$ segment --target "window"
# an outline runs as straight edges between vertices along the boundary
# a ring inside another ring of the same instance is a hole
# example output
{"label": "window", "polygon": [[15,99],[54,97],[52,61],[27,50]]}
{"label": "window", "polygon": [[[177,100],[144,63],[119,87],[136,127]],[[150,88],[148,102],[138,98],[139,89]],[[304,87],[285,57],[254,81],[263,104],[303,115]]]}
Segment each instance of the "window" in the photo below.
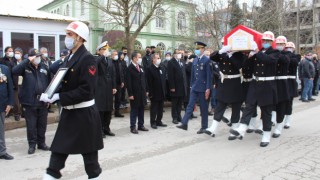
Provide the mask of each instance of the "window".
{"label": "window", "polygon": [[56,12],[58,11],[54,10],[54,14],[58,13]]}
{"label": "window", "polygon": [[85,7],[84,0],[81,0],[81,13],[80,11],[81,15],[84,15],[84,9]]}
{"label": "window", "polygon": [[134,45],[134,49],[137,50],[142,50],[142,45],[139,41],[135,41]]}
{"label": "window", "polygon": [[165,51],[166,49],[165,44],[161,42],[157,44],[157,48],[161,50],[159,51]]}
{"label": "window", "polygon": [[4,57],[3,56],[3,52],[4,51],[3,44],[3,36],[1,31],[0,34],[0,58]]}
{"label": "window", "polygon": [[23,50],[24,54],[28,54],[27,53],[29,49],[34,47],[34,34],[32,33],[11,33],[11,46],[15,48],[15,47],[19,47]]}
{"label": "window", "polygon": [[57,10],[57,14],[60,14],[60,9],[58,8]]}
{"label": "window", "polygon": [[141,8],[137,5],[135,5],[132,10],[131,16],[132,24],[140,25],[141,21]]}
{"label": "window", "polygon": [[161,8],[159,9],[157,9],[156,14],[156,27],[160,28],[164,28],[165,15],[165,11]]}
{"label": "window", "polygon": [[184,30],[186,27],[186,18],[185,13],[181,12],[179,12],[178,15],[178,30]]}
{"label": "window", "polygon": [[67,4],[66,9],[66,16],[69,16],[70,14],[69,4],[68,6]]}
{"label": "window", "polygon": [[65,43],[65,39],[66,35],[60,35],[59,37],[60,51],[64,49],[66,49]]}
{"label": "window", "polygon": [[38,39],[39,47],[39,51],[41,47],[43,47],[47,48],[48,52],[48,57],[53,60],[55,60],[55,37],[53,36],[39,36]]}

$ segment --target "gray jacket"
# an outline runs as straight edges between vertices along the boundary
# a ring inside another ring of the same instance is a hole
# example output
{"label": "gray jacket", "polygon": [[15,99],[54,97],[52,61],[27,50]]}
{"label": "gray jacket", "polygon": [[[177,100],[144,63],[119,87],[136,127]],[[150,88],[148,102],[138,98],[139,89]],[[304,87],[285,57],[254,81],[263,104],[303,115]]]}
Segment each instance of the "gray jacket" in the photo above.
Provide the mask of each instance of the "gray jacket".
{"label": "gray jacket", "polygon": [[306,59],[306,58],[300,63],[302,63],[300,67],[298,68],[301,68],[301,74],[300,78],[308,78],[308,79],[316,77],[315,76],[315,68],[313,63],[312,60]]}

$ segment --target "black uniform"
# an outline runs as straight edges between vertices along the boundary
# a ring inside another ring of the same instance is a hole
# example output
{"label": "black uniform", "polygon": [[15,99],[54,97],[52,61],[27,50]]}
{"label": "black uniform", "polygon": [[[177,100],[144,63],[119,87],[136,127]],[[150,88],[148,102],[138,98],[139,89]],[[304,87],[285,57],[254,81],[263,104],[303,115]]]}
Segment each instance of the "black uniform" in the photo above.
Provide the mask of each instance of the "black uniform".
{"label": "black uniform", "polygon": [[117,91],[115,95],[114,107],[115,109],[115,115],[119,115],[119,110],[121,102],[121,84],[124,83],[124,75],[122,67],[122,63],[118,60],[112,60],[115,69],[115,73],[116,87]]}
{"label": "black uniform", "polygon": [[38,100],[43,92],[44,93],[51,79],[50,73],[48,68],[42,63],[39,64],[37,68],[31,63],[29,59],[26,59],[12,69],[13,75],[22,76],[23,78],[22,85],[19,96],[21,105],[22,104],[25,114],[27,129],[27,136],[29,148],[35,148],[38,144],[38,148],[42,148],[46,146],[45,141],[45,134],[47,126],[47,117],[48,113],[47,106],[48,104]]}
{"label": "black uniform", "polygon": [[103,143],[101,129],[101,124],[98,110],[96,105],[81,108],[71,109],[65,106],[70,106],[85,102],[94,100],[95,96],[97,79],[97,73],[96,62],[94,56],[88,52],[84,45],[82,44],[74,54],[70,51],[70,55],[66,57],[63,67],[67,67],[69,69],[62,82],[62,86],[59,93],[61,105],[64,107],[62,111],[60,121],[54,138],[52,143],[51,150],[52,152],[49,167],[46,173],[56,178],[60,178],[61,176],[60,170],[64,168],[65,162],[69,154],[82,154],[84,159],[85,169],[89,177],[90,178],[97,177],[102,172],[98,160],[98,150],[103,149]]}
{"label": "black uniform", "polygon": [[300,55],[289,52],[288,55],[290,59],[289,67],[288,72],[288,82],[289,94],[290,98],[289,101],[289,105],[287,106],[285,115],[291,115],[292,113],[293,98],[296,97],[298,97],[298,91],[297,76],[297,71],[299,63],[301,59],[301,57]]}
{"label": "black uniform", "polygon": [[227,53],[220,54],[216,51],[210,55],[211,60],[215,61],[215,62],[219,63],[220,72],[223,74],[220,82],[218,82],[217,92],[216,95],[218,103],[215,109],[214,118],[216,121],[220,122],[222,118],[228,104],[231,104],[232,108],[231,123],[238,123],[240,118],[240,110],[243,99],[242,87],[241,80],[240,70],[242,67],[243,62],[245,59],[245,55],[240,52],[235,52],[230,58]]}
{"label": "black uniform", "polygon": [[149,97],[151,101],[150,114],[150,124],[153,125],[158,125],[162,124],[163,110],[163,105],[166,95],[166,82],[165,75],[161,67],[157,67],[154,65],[150,65],[146,70],[146,74],[149,90]]}
{"label": "black uniform", "polygon": [[274,106],[277,102],[277,92],[275,79],[277,62],[279,57],[279,51],[274,49],[271,47],[266,50],[261,50],[250,59],[253,67],[254,80],[250,83],[246,100],[246,106],[242,115],[240,123],[248,125],[252,116],[256,110],[259,105],[262,112],[263,128],[264,131],[271,131],[272,122],[271,121],[271,112]]}
{"label": "black uniform", "polygon": [[168,74],[169,89],[175,89],[175,92],[170,91],[170,95],[172,104],[171,109],[171,113],[173,120],[174,123],[178,123],[182,120],[181,113],[182,103],[183,103],[187,93],[186,80],[185,72],[183,64],[178,60],[177,61],[174,57],[168,62],[168,66],[167,70]]}
{"label": "black uniform", "polygon": [[97,56],[96,58],[98,70],[98,78],[96,87],[95,98],[96,105],[99,111],[102,127],[103,133],[106,135],[110,134],[111,130],[110,129],[111,118],[113,109],[113,89],[116,89],[115,72],[115,70],[112,61],[103,56]]}

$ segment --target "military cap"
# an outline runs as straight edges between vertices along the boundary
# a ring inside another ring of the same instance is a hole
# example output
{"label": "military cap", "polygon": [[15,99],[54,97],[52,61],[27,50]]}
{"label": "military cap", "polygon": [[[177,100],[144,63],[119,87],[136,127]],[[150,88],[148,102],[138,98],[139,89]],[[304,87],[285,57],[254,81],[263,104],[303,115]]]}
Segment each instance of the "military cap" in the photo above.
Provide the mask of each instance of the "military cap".
{"label": "military cap", "polygon": [[195,41],[196,48],[203,48],[207,46],[206,44],[198,41],[196,43]]}
{"label": "military cap", "polygon": [[109,48],[108,41],[105,41],[103,42],[98,46],[97,45],[96,51],[97,51],[106,46],[108,46]]}

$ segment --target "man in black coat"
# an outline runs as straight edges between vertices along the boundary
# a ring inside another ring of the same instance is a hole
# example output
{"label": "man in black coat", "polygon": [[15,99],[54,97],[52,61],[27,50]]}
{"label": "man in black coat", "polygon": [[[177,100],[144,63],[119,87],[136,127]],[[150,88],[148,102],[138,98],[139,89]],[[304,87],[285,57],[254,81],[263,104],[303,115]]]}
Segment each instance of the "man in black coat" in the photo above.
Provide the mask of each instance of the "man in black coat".
{"label": "man in black coat", "polygon": [[46,94],[41,94],[41,100],[50,103],[60,100],[61,104],[63,108],[57,130],[50,149],[52,152],[49,165],[43,179],[61,178],[60,170],[65,167],[65,162],[69,155],[70,154],[80,154],[83,156],[85,169],[89,179],[97,178],[102,171],[98,161],[98,150],[103,149],[103,142],[101,130],[101,123],[98,110],[95,104],[95,97],[97,78],[97,68],[94,56],[85,48],[84,43],[89,38],[89,29],[86,24],[78,21],[70,23],[66,29],[66,35],[65,44],[68,49],[70,49],[70,55],[65,58],[63,67],[68,68],[68,71],[64,77],[61,84],[61,88],[50,100]]}
{"label": "man in black coat", "polygon": [[105,52],[105,51],[109,51],[109,47],[106,41],[99,45],[97,49],[97,54],[100,56],[96,56],[97,65],[98,71],[98,78],[96,88],[95,97],[96,105],[99,111],[101,121],[102,129],[102,134],[105,139],[106,135],[111,136],[115,136],[115,134],[110,130],[110,126],[113,108],[113,96],[116,92],[115,70],[112,61],[108,59],[108,58],[104,56]]}
{"label": "man in black coat", "polygon": [[[145,73],[143,69],[140,65],[142,63],[141,54],[136,52],[135,51],[132,55],[132,61],[128,68],[127,77],[127,87],[131,110],[130,113],[130,127],[131,133],[136,134],[138,134],[138,130],[143,131],[148,131],[148,129],[144,127],[144,108],[147,103],[146,98],[148,96],[147,83],[146,85]],[[136,120],[138,117],[138,129],[137,131],[136,124]]]}
{"label": "man in black coat", "polygon": [[180,60],[182,57],[182,55],[180,51],[176,49],[174,52],[174,56],[168,63],[167,71],[168,75],[168,80],[169,84],[170,94],[172,104],[171,109],[171,114],[173,119],[172,123],[177,124],[182,121],[181,112],[182,104],[187,93],[186,87],[186,83],[185,70],[183,64]]}
{"label": "man in black coat", "polygon": [[120,109],[121,101],[121,97],[122,93],[121,92],[122,88],[124,88],[124,75],[122,67],[122,63],[119,61],[118,52],[115,50],[114,49],[111,53],[111,57],[115,70],[116,87],[117,91],[115,95],[115,99],[114,104],[115,114],[114,112],[115,117],[124,117],[124,115],[120,114],[119,109]]}
{"label": "man in black coat", "polygon": [[263,49],[261,50],[256,49],[251,62],[253,67],[253,80],[250,84],[248,91],[246,102],[246,106],[243,112],[240,123],[239,127],[231,129],[230,133],[238,137],[243,137],[246,131],[251,118],[256,110],[257,106],[260,106],[261,111],[262,115],[263,127],[263,136],[260,145],[261,147],[265,147],[269,144],[271,136],[271,129],[272,125],[271,118],[271,114],[273,107],[277,102],[277,91],[275,78],[276,74],[276,67],[280,52],[271,46],[274,40],[274,35],[271,31],[266,31],[263,35],[262,39],[262,43]]}
{"label": "man in black coat", "polygon": [[160,66],[161,61],[160,57],[158,53],[155,53],[151,55],[152,65],[149,66],[146,70],[146,74],[149,90],[149,97],[151,101],[150,114],[150,122],[151,126],[153,129],[157,129],[157,126],[166,127],[167,125],[162,123],[163,111],[163,105],[166,95],[166,79],[164,72]]}
{"label": "man in black coat", "polygon": [[142,65],[144,69],[145,69],[152,64],[151,61],[151,49],[148,45],[146,48],[146,53],[144,57],[143,55],[142,61]]}

